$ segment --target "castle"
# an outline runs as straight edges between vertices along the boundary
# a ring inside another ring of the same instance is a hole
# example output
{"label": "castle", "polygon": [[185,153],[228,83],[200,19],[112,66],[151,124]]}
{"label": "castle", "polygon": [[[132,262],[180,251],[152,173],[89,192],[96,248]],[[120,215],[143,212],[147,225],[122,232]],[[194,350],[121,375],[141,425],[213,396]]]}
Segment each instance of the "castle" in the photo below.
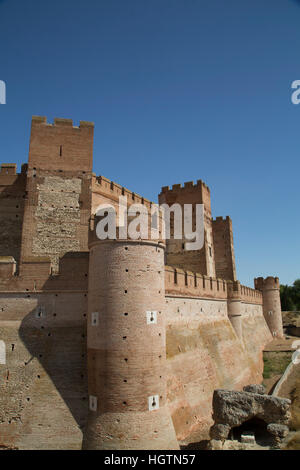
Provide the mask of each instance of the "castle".
{"label": "castle", "polygon": [[0,447],[26,449],[178,449],[180,444],[207,440],[212,423],[212,395],[216,388],[240,389],[247,384],[261,382],[263,366],[262,351],[266,343],[283,335],[278,277],[255,278],[255,289],[241,285],[236,276],[231,218],[211,217],[210,190],[201,180],[162,188],[159,203],[204,204],[205,237],[203,249],[196,251],[185,251],[184,240],[100,240],[95,237],[95,212],[100,203],[117,206],[119,195],[127,196],[128,204],[140,203],[150,208],[151,202],[102,176],[98,177],[92,172],[93,140],[94,124],[82,120],[77,128],[70,119],[55,119],[52,125],[43,117],[33,117],[32,122],[28,163],[17,173],[15,164],[2,164],[0,175],[0,288],[1,292],[0,331],[1,402],[0,409]]}

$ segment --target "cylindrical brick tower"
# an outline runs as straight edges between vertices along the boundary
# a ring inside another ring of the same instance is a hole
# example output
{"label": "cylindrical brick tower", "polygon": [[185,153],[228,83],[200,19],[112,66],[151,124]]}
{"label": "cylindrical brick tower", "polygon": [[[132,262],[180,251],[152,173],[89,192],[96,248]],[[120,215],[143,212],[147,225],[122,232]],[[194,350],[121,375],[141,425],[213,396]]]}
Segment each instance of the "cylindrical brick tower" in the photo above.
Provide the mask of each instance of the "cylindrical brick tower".
{"label": "cylindrical brick tower", "polygon": [[228,310],[228,316],[237,336],[241,341],[243,340],[242,327],[242,315],[241,292],[240,281],[233,281],[235,282],[227,281],[228,291],[228,300],[227,304]]}
{"label": "cylindrical brick tower", "polygon": [[264,317],[268,326],[273,337],[280,338],[284,338],[283,329],[281,309],[280,296],[280,288],[279,277],[270,277],[265,278],[259,277],[254,280],[255,288],[261,291],[263,296],[263,311]]}
{"label": "cylindrical brick tower", "polygon": [[166,337],[164,315],[164,245],[156,241],[138,240],[101,240],[92,238],[90,244],[89,284],[88,341],[89,416],[83,446],[86,449],[179,449],[171,417],[166,400]]}

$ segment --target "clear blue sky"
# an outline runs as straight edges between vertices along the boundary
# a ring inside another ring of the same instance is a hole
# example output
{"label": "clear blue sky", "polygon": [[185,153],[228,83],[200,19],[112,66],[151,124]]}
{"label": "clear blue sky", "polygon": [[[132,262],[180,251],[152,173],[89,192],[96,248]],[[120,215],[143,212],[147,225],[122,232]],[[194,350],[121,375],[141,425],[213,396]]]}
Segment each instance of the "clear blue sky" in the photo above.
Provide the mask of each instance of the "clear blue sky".
{"label": "clear blue sky", "polygon": [[161,186],[202,178],[211,188],[213,215],[230,215],[233,221],[238,277],[242,282],[252,286],[254,276],[279,275],[282,283],[292,283],[300,274],[300,220],[299,216],[300,140],[300,107],[291,103],[291,82],[300,78],[300,2],[295,0],[68,0],[0,0],[0,79],[7,83],[7,105],[0,105],[0,153],[2,162],[27,162],[31,115],[45,115],[51,123],[54,117],[72,118],[77,126],[79,120],[95,121],[94,171],[107,177],[152,200],[156,200]]}

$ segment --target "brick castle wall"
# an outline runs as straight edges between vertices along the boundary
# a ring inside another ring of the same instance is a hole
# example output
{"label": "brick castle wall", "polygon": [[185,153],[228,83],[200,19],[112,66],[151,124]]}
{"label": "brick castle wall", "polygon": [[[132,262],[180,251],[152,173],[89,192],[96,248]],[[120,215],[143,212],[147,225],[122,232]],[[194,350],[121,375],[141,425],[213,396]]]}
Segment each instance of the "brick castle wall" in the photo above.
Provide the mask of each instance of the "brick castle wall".
{"label": "brick castle wall", "polygon": [[[0,337],[5,344],[7,362],[0,365],[0,375],[2,386],[0,424],[0,446],[24,449],[81,449],[83,428],[87,419],[88,405],[86,349],[86,329],[89,267],[88,232],[90,218],[99,204],[111,204],[117,208],[119,195],[127,196],[128,204],[141,203],[150,208],[152,202],[103,177],[96,177],[92,171],[93,124],[81,121],[79,128],[74,126],[71,120],[55,119],[53,125],[47,123],[46,118],[33,117],[28,165],[23,166],[20,174],[16,174],[16,165],[3,164],[0,174]],[[262,366],[262,348],[271,336],[262,314],[263,292],[244,286],[239,286],[242,340],[238,338],[228,318],[228,300],[232,295],[232,285],[226,281],[235,278],[235,269],[231,224],[225,221],[217,227],[211,216],[209,188],[201,181],[196,184],[174,185],[172,189],[164,188],[159,197],[160,203],[205,204],[205,246],[198,252],[188,252],[183,249],[184,239],[168,243],[167,264],[164,274],[166,310],[166,382],[167,392],[166,403],[169,408],[178,439],[183,442],[206,438],[211,424],[211,399],[214,388],[220,387],[238,389],[250,382],[261,380]]]}

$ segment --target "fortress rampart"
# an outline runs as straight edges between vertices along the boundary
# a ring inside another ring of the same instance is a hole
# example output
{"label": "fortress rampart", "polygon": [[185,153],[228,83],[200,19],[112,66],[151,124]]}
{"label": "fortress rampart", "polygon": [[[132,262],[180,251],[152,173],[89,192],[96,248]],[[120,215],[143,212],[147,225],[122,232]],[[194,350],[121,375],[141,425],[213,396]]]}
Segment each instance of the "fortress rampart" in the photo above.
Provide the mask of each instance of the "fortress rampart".
{"label": "fortress rampart", "polygon": [[[216,388],[240,389],[247,384],[262,381],[262,349],[275,333],[280,336],[279,278],[255,279],[255,289],[241,285],[236,279],[231,220],[218,218],[217,239],[211,212],[209,188],[200,180],[162,189],[159,200],[168,204],[203,203],[205,207],[205,247],[191,256],[182,246],[184,240],[175,245],[167,239],[165,260],[163,245],[157,241],[108,240],[101,242],[91,238],[95,225],[94,214],[99,204],[110,204],[117,208],[118,197],[126,194],[128,206],[139,203],[151,208],[152,202],[103,177],[97,177],[92,171],[93,125],[84,121],[76,128],[71,120],[55,119],[53,126],[45,118],[33,117],[28,166],[23,164],[21,173],[17,174],[15,164],[2,164],[0,175],[0,337],[5,344],[5,363],[0,364],[2,391],[0,402],[0,445],[5,448],[35,449],[126,448],[177,448],[179,444],[207,439],[212,422],[212,395]],[[224,266],[224,253],[229,262]]]}

